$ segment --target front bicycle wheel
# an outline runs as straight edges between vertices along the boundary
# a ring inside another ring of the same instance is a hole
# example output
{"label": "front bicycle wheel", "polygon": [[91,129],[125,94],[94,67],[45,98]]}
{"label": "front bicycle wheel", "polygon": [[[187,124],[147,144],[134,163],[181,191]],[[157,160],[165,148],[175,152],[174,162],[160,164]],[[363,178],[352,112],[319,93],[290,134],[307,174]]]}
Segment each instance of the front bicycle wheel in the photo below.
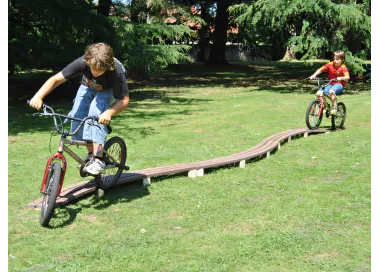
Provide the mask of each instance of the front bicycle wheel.
{"label": "front bicycle wheel", "polygon": [[105,168],[106,172],[105,174],[95,176],[95,182],[97,186],[101,189],[105,190],[109,188],[115,184],[118,180],[124,169],[127,157],[127,148],[125,143],[123,139],[119,137],[112,137],[105,143],[104,148],[105,151],[103,156],[106,166]]}
{"label": "front bicycle wheel", "polygon": [[335,115],[332,115],[332,126],[333,130],[338,129],[342,129],[346,118],[346,108],[344,103],[340,102],[337,103],[338,109],[338,110]]}
{"label": "front bicycle wheel", "polygon": [[317,99],[313,99],[309,104],[306,111],[306,123],[309,129],[313,130],[318,128],[322,120],[323,114],[322,110],[320,116],[319,114],[321,105],[321,101]]}
{"label": "front bicycle wheel", "polygon": [[45,188],[42,204],[40,218],[40,223],[43,227],[48,226],[48,225],[54,212],[58,189],[60,181],[61,173],[61,164],[58,162],[54,162],[50,170]]}

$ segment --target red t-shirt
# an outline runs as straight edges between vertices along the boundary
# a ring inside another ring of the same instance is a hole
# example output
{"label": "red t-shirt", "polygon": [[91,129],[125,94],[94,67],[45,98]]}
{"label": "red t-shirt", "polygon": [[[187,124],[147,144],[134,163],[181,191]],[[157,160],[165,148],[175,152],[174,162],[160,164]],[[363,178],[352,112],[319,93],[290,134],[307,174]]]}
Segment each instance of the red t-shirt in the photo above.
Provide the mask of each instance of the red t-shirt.
{"label": "red t-shirt", "polygon": [[[338,77],[349,76],[349,72],[345,64],[342,64],[337,68],[336,69],[333,62],[330,62],[320,68],[321,71],[324,72],[328,72],[328,80],[333,79]],[[331,82],[332,85],[337,84],[339,83],[343,85],[343,87],[346,87],[346,83],[344,80],[340,80],[342,81]]]}

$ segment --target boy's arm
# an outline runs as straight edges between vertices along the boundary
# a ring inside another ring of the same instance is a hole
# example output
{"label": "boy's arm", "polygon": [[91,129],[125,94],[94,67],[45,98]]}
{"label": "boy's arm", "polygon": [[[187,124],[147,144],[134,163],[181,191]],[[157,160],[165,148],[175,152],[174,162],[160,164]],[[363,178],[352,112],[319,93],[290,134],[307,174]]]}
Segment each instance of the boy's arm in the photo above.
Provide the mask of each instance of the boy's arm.
{"label": "boy's arm", "polygon": [[342,80],[347,81],[350,79],[349,73],[347,69],[344,71],[344,76],[342,77],[337,77],[337,80],[340,81]]}
{"label": "boy's arm", "polygon": [[128,105],[130,101],[129,94],[126,94],[123,98],[117,101],[112,107],[108,109],[99,116],[99,118],[98,123],[101,124],[105,124],[105,125],[110,123],[112,117],[117,114],[124,110]]}
{"label": "boy's arm", "polygon": [[61,71],[53,76],[48,79],[30,101],[30,106],[37,109],[38,110],[40,110],[42,106],[44,97],[49,94],[52,90],[66,81]]}
{"label": "boy's arm", "polygon": [[318,75],[322,73],[321,69],[320,69],[316,70],[316,71],[313,75],[308,78],[312,79],[315,79]]}
{"label": "boy's arm", "polygon": [[348,76],[345,76],[341,77],[337,77],[338,82],[339,81],[344,81],[342,80],[347,81],[351,78]]}

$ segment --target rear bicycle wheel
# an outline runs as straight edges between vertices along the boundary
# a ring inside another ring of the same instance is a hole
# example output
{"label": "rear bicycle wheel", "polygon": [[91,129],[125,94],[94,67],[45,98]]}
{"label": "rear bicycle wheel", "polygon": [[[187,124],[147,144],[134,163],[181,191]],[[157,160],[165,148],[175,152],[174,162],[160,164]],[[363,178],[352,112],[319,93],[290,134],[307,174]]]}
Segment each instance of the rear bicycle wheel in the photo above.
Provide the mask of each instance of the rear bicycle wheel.
{"label": "rear bicycle wheel", "polygon": [[333,130],[338,129],[342,129],[344,125],[346,117],[346,108],[344,103],[340,102],[337,103],[338,109],[338,110],[336,114],[334,115],[332,115],[332,126]]}
{"label": "rear bicycle wheel", "polygon": [[58,189],[60,181],[61,173],[61,164],[58,162],[54,162],[50,170],[45,188],[42,204],[40,216],[40,224],[45,227],[48,225],[54,212]]}
{"label": "rear bicycle wheel", "polygon": [[95,176],[95,183],[100,189],[105,190],[109,188],[115,184],[118,180],[124,169],[127,157],[127,148],[125,143],[123,139],[117,136],[111,138],[105,143],[104,148],[105,151],[103,156],[106,166],[106,173],[102,175]]}
{"label": "rear bicycle wheel", "polygon": [[320,113],[321,101],[317,99],[313,99],[309,104],[306,111],[306,123],[309,129],[313,130],[318,128],[322,120],[323,114],[323,113],[320,115],[318,115],[319,111]]}

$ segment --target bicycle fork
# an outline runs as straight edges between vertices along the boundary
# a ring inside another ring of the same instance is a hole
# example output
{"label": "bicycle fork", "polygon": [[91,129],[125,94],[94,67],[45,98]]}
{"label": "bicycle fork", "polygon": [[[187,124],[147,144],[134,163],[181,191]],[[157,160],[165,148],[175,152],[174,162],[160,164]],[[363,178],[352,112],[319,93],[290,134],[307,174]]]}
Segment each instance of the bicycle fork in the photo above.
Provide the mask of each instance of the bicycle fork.
{"label": "bicycle fork", "polygon": [[325,108],[325,105],[324,100],[322,96],[318,96],[317,98],[320,102],[320,105],[318,109],[317,116],[320,116],[318,117],[322,116],[324,108]]}
{"label": "bicycle fork", "polygon": [[[57,196],[59,196],[61,191],[64,178],[67,166],[67,162],[64,156],[60,150],[56,153],[57,154],[52,155],[49,159],[46,166],[44,175],[41,186],[40,191],[43,195],[45,193],[47,180],[49,176],[49,174],[52,170],[53,162],[56,161],[60,161],[61,163],[61,167],[62,171],[61,172],[60,181],[57,193]],[[62,142],[59,146],[61,147]]]}

